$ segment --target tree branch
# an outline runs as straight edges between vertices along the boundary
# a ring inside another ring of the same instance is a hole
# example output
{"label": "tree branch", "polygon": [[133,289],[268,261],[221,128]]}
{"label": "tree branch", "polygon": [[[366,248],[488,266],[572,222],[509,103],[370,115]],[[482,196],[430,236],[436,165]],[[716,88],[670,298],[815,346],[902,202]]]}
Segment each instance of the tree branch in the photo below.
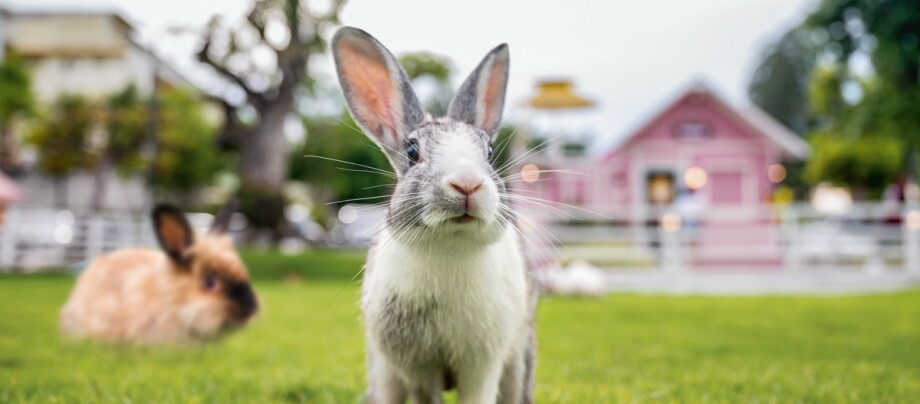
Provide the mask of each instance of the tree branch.
{"label": "tree branch", "polygon": [[222,126],[218,132],[218,137],[216,140],[217,145],[223,150],[227,150],[236,149],[240,144],[241,140],[246,134],[247,129],[246,125],[239,121],[236,115],[236,111],[238,107],[230,103],[222,97],[216,95],[205,93],[204,96],[207,100],[218,104],[224,113],[224,119]]}
{"label": "tree branch", "polygon": [[220,75],[233,83],[242,89],[246,94],[249,101],[255,104],[265,102],[265,96],[261,93],[252,89],[243,78],[234,73],[221,63],[211,57],[209,51],[212,44],[212,37],[211,32],[209,29],[208,37],[202,47],[197,54],[197,59],[201,62],[210,66]]}

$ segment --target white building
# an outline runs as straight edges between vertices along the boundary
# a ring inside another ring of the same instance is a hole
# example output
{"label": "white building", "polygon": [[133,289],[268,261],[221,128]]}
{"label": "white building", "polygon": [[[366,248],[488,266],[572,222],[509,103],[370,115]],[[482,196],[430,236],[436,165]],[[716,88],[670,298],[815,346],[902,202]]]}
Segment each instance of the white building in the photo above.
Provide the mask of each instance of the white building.
{"label": "white building", "polygon": [[[0,10],[0,56],[14,54],[21,58],[30,71],[33,92],[40,107],[53,103],[62,94],[77,94],[94,99],[102,98],[134,85],[142,96],[149,96],[157,88],[191,86],[181,75],[138,42],[136,32],[131,23],[117,12],[110,10],[78,10],[14,8]],[[18,178],[25,195],[24,204],[34,206],[51,206],[57,197],[64,195],[66,207],[78,210],[89,205],[94,187],[92,175],[85,173],[72,174],[65,181],[55,182],[29,169],[36,157],[26,149],[18,154],[27,174]],[[151,204],[151,195],[142,177],[123,179],[112,173],[107,173],[105,181],[109,184],[101,208],[109,210],[144,210]]]}
{"label": "white building", "polygon": [[155,85],[179,86],[188,84],[178,73],[137,42],[135,29],[126,19],[114,11],[72,11],[29,9],[4,10],[4,22],[0,24],[0,41],[5,52],[13,52],[25,60],[33,75],[33,91],[40,102],[47,103],[54,101],[60,94],[75,93],[91,97],[101,97],[121,90],[133,83],[142,94],[150,94]]}

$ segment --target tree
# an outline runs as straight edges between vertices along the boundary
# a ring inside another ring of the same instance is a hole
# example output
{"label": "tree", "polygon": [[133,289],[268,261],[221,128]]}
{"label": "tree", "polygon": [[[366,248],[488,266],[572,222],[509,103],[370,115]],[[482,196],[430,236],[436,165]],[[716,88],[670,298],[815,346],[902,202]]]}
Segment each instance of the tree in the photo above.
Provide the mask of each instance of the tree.
{"label": "tree", "polygon": [[[821,0],[800,25],[794,28],[769,50],[751,85],[751,99],[780,121],[796,129],[790,116],[802,116],[801,100],[802,88],[798,83],[809,82],[805,132],[812,132],[815,154],[805,171],[806,178],[815,182],[821,174],[829,180],[858,188],[877,188],[899,176],[890,172],[891,164],[899,165],[898,171],[903,172],[910,169],[909,162],[920,162],[920,69],[920,8],[916,0]],[[869,151],[880,153],[876,159],[887,159],[883,163],[860,160]],[[762,73],[775,71],[778,64],[785,74],[775,75]],[[782,106],[783,96],[788,92],[790,105]],[[882,184],[872,185],[864,183],[870,177]],[[805,50],[809,52],[784,52],[777,49]],[[845,171],[839,175],[830,171],[830,167]],[[893,157],[890,152],[900,150],[903,155]],[[847,164],[868,164],[862,168],[852,167]],[[799,57],[780,57],[785,54],[805,56]],[[920,174],[914,166],[913,175]]]}
{"label": "tree", "polygon": [[0,170],[11,172],[16,170],[18,163],[16,155],[17,142],[12,126],[15,116],[33,113],[34,101],[29,74],[19,58],[12,54],[7,54],[6,58],[0,64]]}
{"label": "tree", "polygon": [[183,89],[167,89],[160,92],[157,149],[152,165],[152,181],[156,190],[173,194],[180,199],[187,199],[194,190],[214,182],[218,173],[227,167],[226,159],[215,145],[215,129],[204,120],[200,101]]}
{"label": "tree", "polygon": [[[826,65],[816,68],[812,73],[810,85],[808,89],[808,114],[812,123],[811,129],[819,131],[828,130],[840,125],[846,118],[851,109],[841,94],[840,88],[844,83],[846,72],[836,66],[830,65]],[[851,137],[859,134],[851,133]]]}
{"label": "tree", "polygon": [[810,140],[815,152],[806,165],[804,175],[807,182],[814,184],[827,181],[837,185],[845,185],[853,188],[856,199],[878,198],[889,183],[896,179],[902,168],[903,145],[899,139],[892,137],[869,137],[847,138],[835,133],[818,133],[811,136]]}
{"label": "tree", "polygon": [[[902,138],[908,151],[920,153],[920,4],[915,0],[858,1],[854,0],[823,0],[803,24],[821,40],[822,56],[832,60],[837,66],[855,76],[861,72],[853,72],[851,61],[861,56],[871,58],[871,70],[866,77],[854,77],[848,85],[861,88],[863,96],[846,121],[841,123],[847,131],[876,133],[885,136],[892,135]],[[844,91],[843,85],[838,91]]]}
{"label": "tree", "polygon": [[[330,28],[338,24],[338,16],[345,0],[331,0],[327,11],[321,12],[309,7],[306,0],[256,0],[243,23],[234,30],[224,27],[215,17],[209,26],[197,59],[213,68],[216,73],[231,83],[242,96],[240,100],[217,97],[225,112],[225,121],[218,138],[223,145],[237,149],[240,155],[239,169],[241,180],[240,198],[241,208],[255,227],[271,229],[277,236],[284,221],[283,185],[288,176],[288,153],[283,127],[302,85],[311,73],[308,64],[312,56],[323,53],[327,46],[324,36]],[[273,58],[272,66],[258,66],[253,62]]]}
{"label": "tree", "polygon": [[55,188],[56,205],[61,207],[65,203],[66,197],[63,193],[66,189],[60,182],[71,172],[77,169],[84,168],[91,164],[92,156],[88,147],[90,142],[89,135],[98,114],[90,102],[80,96],[72,95],[64,95],[55,102],[48,114],[38,120],[27,137],[27,142],[35,146],[38,150],[38,158],[37,165],[39,169],[57,180],[59,184]]}
{"label": "tree", "polygon": [[122,90],[109,96],[102,108],[104,133],[100,134],[104,137],[90,151],[93,155],[90,165],[94,172],[94,189],[91,194],[90,209],[95,211],[101,208],[106,191],[106,184],[105,177],[114,167],[120,175],[125,176],[139,172],[146,164],[141,153],[144,145],[147,126],[149,118],[145,100],[140,96],[134,85],[129,85]]}
{"label": "tree", "polygon": [[756,70],[748,89],[749,97],[753,103],[795,132],[802,135],[809,129],[809,86],[816,55],[815,50],[807,31],[801,28],[797,28],[788,32],[777,41],[767,47],[760,65]]}

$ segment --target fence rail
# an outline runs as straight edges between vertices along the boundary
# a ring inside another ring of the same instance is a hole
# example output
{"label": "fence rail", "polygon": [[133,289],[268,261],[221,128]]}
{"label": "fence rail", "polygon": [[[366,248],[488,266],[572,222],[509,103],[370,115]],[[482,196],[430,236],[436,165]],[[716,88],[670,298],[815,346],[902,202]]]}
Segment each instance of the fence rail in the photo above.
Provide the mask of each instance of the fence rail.
{"label": "fence rail", "polygon": [[150,220],[147,215],[119,213],[96,213],[28,207],[13,207],[6,211],[3,224],[0,228],[0,269],[10,269],[15,268],[28,270],[51,267],[62,267],[76,264],[109,251],[131,246],[146,246],[156,244],[151,229]]}
{"label": "fence rail", "polygon": [[883,271],[910,271],[920,273],[920,207],[910,206],[894,207],[883,204],[861,204],[853,206],[845,212],[831,214],[818,212],[806,203],[780,206],[769,206],[729,217],[718,211],[709,211],[694,215],[682,215],[672,210],[646,210],[651,213],[637,217],[602,215],[556,205],[552,210],[525,210],[523,224],[528,241],[530,258],[534,262],[583,260],[604,267],[653,268],[675,271],[691,269],[740,268],[781,268],[795,270],[826,268],[874,272]]}
{"label": "fence rail", "polygon": [[[733,267],[738,268],[782,268],[792,270],[808,270],[812,268],[829,268],[870,272],[889,271],[920,273],[920,207],[911,206],[894,209],[890,206],[875,204],[858,205],[841,214],[821,214],[805,204],[783,206],[765,206],[753,215],[728,219],[718,211],[692,216],[661,210],[635,220],[622,217],[601,216],[576,209],[557,208],[550,211],[523,210],[520,227],[527,240],[529,259],[538,265],[560,261],[584,260],[602,267],[639,268],[668,271]],[[7,209],[4,222],[0,227],[0,270],[55,268],[77,265],[101,254],[121,248],[139,246],[154,246],[156,242],[147,213],[95,213],[22,206]],[[189,218],[195,228],[205,228],[210,222],[211,215],[193,213]]]}

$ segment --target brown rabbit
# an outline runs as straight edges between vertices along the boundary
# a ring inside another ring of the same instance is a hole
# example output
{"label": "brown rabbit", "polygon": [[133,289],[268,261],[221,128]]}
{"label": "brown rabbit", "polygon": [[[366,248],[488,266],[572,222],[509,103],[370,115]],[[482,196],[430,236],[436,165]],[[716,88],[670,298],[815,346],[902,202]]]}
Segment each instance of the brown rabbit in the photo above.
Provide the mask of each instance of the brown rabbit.
{"label": "brown rabbit", "polygon": [[245,267],[238,255],[229,236],[225,234],[226,225],[233,210],[225,208],[218,216],[209,231],[196,237],[184,215],[173,206],[157,205],[152,212],[153,224],[162,251],[151,249],[126,249],[113,252],[95,259],[79,278],[61,314],[61,329],[70,336],[91,338],[111,342],[146,343],[184,342],[212,339],[224,331],[242,326],[257,312],[258,304]]}

